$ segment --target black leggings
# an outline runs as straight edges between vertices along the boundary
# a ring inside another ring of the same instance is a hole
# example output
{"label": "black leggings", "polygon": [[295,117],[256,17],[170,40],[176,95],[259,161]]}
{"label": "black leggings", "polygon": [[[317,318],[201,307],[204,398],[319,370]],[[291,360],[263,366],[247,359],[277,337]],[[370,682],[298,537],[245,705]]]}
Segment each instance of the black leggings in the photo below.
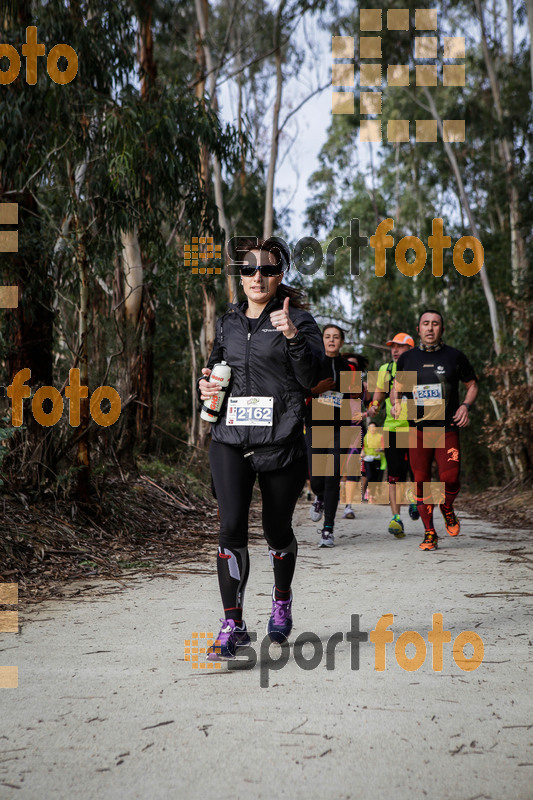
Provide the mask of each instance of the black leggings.
{"label": "black leggings", "polygon": [[[317,449],[312,447],[312,426],[306,426],[305,436],[308,458],[308,468],[311,487],[318,499],[324,501],[324,524],[333,528],[340,495],[341,467],[341,460],[347,456],[341,456],[340,447],[340,429],[336,428],[329,447]],[[333,454],[334,466],[333,465],[334,476],[316,476],[312,474],[313,455],[319,455]]]}
{"label": "black leggings", "polygon": [[220,589],[226,618],[240,619],[249,569],[248,548],[248,518],[253,488],[257,474],[262,497],[262,520],[264,535],[269,547],[276,589],[285,593],[289,593],[295,567],[297,546],[292,527],[292,518],[295,506],[307,476],[306,456],[301,457],[281,469],[257,473],[245,457],[242,449],[212,441],[209,454],[213,482],[219,507],[220,521],[219,551],[217,562]]}
{"label": "black leggings", "polygon": [[366,461],[365,464],[366,474],[369,482],[382,482],[383,474],[384,470],[381,469],[380,464],[380,460],[375,460],[373,461]]}

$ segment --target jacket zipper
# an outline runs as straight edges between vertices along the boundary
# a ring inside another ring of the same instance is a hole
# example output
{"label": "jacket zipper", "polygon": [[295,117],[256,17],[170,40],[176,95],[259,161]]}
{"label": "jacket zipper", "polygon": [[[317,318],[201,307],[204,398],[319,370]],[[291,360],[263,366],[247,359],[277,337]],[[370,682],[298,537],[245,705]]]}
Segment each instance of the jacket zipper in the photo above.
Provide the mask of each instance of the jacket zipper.
{"label": "jacket zipper", "polygon": [[[253,333],[254,333],[260,329],[260,321],[267,312],[267,308],[271,305],[272,300],[260,315],[253,332],[248,330],[246,343],[245,362],[246,388],[246,392],[248,396],[251,396],[251,383],[249,366],[250,360],[251,338]],[[250,428],[247,428],[246,433],[246,443],[245,447],[249,447]],[[246,315],[243,315],[246,321],[247,320]]]}
{"label": "jacket zipper", "polygon": [[250,396],[251,390],[251,386],[249,366],[250,344],[252,333],[251,331],[248,331],[247,337],[245,357],[246,386],[246,392],[248,396]]}
{"label": "jacket zipper", "polygon": [[[249,365],[250,343],[252,332],[248,330],[247,336],[245,358],[246,387],[246,392],[248,396],[250,396],[251,388]],[[249,441],[250,431],[248,427],[245,434],[246,447],[249,447]]]}
{"label": "jacket zipper", "polygon": [[[272,301],[270,301],[259,317],[253,332],[248,330],[246,345],[246,361],[245,365],[246,383],[246,392],[249,397],[251,394],[251,385],[249,365],[250,361],[249,357],[251,344],[250,341],[253,334],[260,330],[260,322],[267,313],[267,308],[271,305]],[[243,315],[248,325],[246,315],[243,314]]]}

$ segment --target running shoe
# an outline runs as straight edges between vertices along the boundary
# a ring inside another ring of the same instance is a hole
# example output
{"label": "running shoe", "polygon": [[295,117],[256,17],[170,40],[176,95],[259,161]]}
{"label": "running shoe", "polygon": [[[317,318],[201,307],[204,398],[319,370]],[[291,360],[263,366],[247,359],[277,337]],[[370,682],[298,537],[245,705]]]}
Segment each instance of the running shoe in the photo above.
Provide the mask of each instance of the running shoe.
{"label": "running shoe", "polygon": [[334,547],[334,538],[333,531],[329,529],[324,529],[320,531],[321,537],[318,547],[327,547],[329,548]]}
{"label": "running shoe", "polygon": [[416,503],[411,503],[409,506],[409,514],[410,518],[414,521],[418,520],[420,516]]}
{"label": "running shoe", "polygon": [[447,509],[445,505],[441,504],[439,508],[444,518],[446,530],[450,536],[457,536],[460,531],[460,524],[453,510],[454,509]]}
{"label": "running shoe", "polygon": [[405,538],[404,526],[399,514],[393,515],[393,517],[390,523],[389,522],[388,532],[393,535],[397,538]]}
{"label": "running shoe", "polygon": [[313,522],[320,521],[323,515],[324,507],[324,502],[316,498],[310,509],[310,517]]}
{"label": "running shoe", "polygon": [[252,643],[243,620],[241,627],[237,627],[235,620],[231,619],[220,619],[222,626],[216,640],[207,652],[207,659],[211,661],[226,660],[235,659],[237,647],[248,646]]}
{"label": "running shoe", "polygon": [[267,626],[267,633],[272,642],[283,644],[287,639],[292,629],[293,624],[292,617],[292,592],[289,600],[284,601],[275,599],[275,588],[273,588],[272,595],[272,613]]}
{"label": "running shoe", "polygon": [[351,505],[347,504],[344,511],[342,518],[345,519],[354,519],[355,515]]}
{"label": "running shoe", "polygon": [[425,531],[425,536],[423,542],[419,544],[419,549],[424,550],[434,550],[438,549],[438,537],[434,529]]}

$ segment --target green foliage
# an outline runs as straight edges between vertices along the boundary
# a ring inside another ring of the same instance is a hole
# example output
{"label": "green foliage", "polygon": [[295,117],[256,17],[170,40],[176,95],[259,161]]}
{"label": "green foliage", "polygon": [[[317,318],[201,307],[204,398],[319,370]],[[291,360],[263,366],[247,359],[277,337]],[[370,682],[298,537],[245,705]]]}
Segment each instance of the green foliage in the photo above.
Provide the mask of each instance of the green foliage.
{"label": "green foliage", "polygon": [[[52,313],[51,340],[43,340],[40,347],[53,358],[55,385],[62,385],[81,348],[78,334],[81,263],[84,259],[88,270],[90,390],[102,383],[120,387],[132,365],[128,349],[130,336],[123,324],[120,279],[121,232],[137,229],[145,263],[144,283],[157,313],[162,308],[162,321],[170,325],[161,335],[162,350],[156,356],[165,394],[160,407],[167,406],[170,416],[182,418],[187,407],[182,403],[180,389],[188,386],[190,370],[187,335],[179,313],[183,305],[183,288],[180,284],[176,243],[202,232],[221,238],[212,190],[201,179],[202,148],[217,155],[227,172],[236,173],[239,154],[238,133],[195,97],[188,85],[195,70],[193,61],[171,74],[171,60],[162,57],[163,69],[145,97],[140,96],[138,80],[138,16],[148,7],[122,0],[112,4],[99,0],[67,4],[57,0],[32,3],[33,17],[7,16],[2,33],[9,42],[25,42],[25,24],[37,24],[38,38],[48,49],[58,42],[67,42],[78,54],[79,72],[71,83],[63,87],[48,79],[43,58],[38,61],[38,83],[33,87],[20,78],[4,90],[0,112],[0,193],[3,200],[19,203],[20,252],[3,258],[3,282],[23,282],[23,320],[11,312],[2,316],[0,335],[1,356],[10,358],[21,323],[28,334],[44,306]],[[51,433],[55,444],[47,450],[46,475],[57,472],[55,459],[73,458],[76,432],[68,427],[66,413]],[[188,13],[183,35],[190,38],[190,4],[155,3],[151,5],[155,37],[159,32],[165,45],[165,23],[172,8]],[[117,444],[119,426],[107,431],[92,426],[94,465]],[[197,337],[201,326],[201,295],[197,281],[193,323]],[[165,368],[179,351],[179,372],[172,374]],[[176,316],[178,337],[170,336]],[[190,392],[182,392],[190,408]],[[185,431],[180,423],[176,432],[182,437]],[[62,464],[62,474],[68,474],[68,465]]]}
{"label": "green foliage", "polygon": [[[311,178],[307,217],[312,230],[326,242],[339,235],[347,237],[350,219],[358,218],[362,235],[372,236],[380,220],[391,217],[394,221],[394,246],[405,235],[419,236],[429,253],[425,269],[413,279],[399,273],[391,249],[387,253],[387,276],[375,277],[373,249],[361,250],[361,276],[350,276],[348,247],[337,251],[334,276],[319,275],[305,281],[318,316],[346,323],[354,344],[382,344],[401,329],[414,335],[419,309],[429,306],[441,309],[446,321],[445,341],[467,353],[481,379],[480,392],[473,414],[475,425],[463,432],[465,479],[478,484],[506,474],[507,458],[495,461],[487,447],[487,438],[479,423],[484,416],[494,419],[494,405],[511,409],[503,372],[493,373],[487,367],[494,362],[493,334],[486,300],[479,277],[465,278],[453,267],[452,249],[459,237],[472,234],[469,218],[459,196],[458,184],[439,135],[436,144],[414,142],[414,120],[433,118],[425,93],[414,84],[413,30],[390,32],[384,26],[381,34],[382,64],[409,64],[412,84],[405,88],[386,88],[383,92],[383,112],[381,116],[384,140],[380,148],[358,142],[359,115],[334,117],[320,155],[320,165]],[[531,361],[523,347],[524,336],[518,332],[530,328],[531,270],[519,290],[512,278],[509,191],[501,142],[504,135],[511,142],[515,167],[514,182],[519,197],[520,231],[526,243],[528,263],[532,255],[533,214],[530,147],[533,134],[531,108],[524,100],[531,88],[527,39],[518,47],[511,64],[506,56],[496,22],[489,46],[501,92],[504,121],[498,120],[476,19],[467,32],[466,87],[444,87],[439,66],[439,86],[430,90],[441,119],[466,119],[466,142],[451,144],[484,249],[485,267],[498,302],[497,311],[504,334],[504,349],[499,363],[506,364],[517,354],[524,365]],[[456,35],[473,5],[459,1],[446,6],[438,3],[439,27],[437,35],[442,53],[442,35]],[[445,251],[443,277],[433,277],[428,239],[432,232],[432,219],[443,218],[445,235],[451,236],[452,247]],[[386,141],[387,122],[396,119],[411,119],[411,141],[394,145]],[[334,35],[352,35],[359,28],[358,9],[337,20]],[[383,360],[381,351],[367,346],[364,350],[373,369]],[[418,3],[408,2],[398,7],[410,9],[411,21]],[[522,451],[524,473],[533,467]],[[488,470],[480,474],[477,464],[488,463]],[[359,86],[355,87],[355,108],[359,106]],[[378,2],[364,5],[383,9]]]}
{"label": "green foliage", "polygon": [[[7,445],[10,439],[16,434],[18,429],[15,428],[10,425],[10,420],[7,416],[1,419],[2,426],[0,429],[0,472],[2,468],[2,464],[7,453]],[[0,477],[0,486],[4,485],[4,481]]]}

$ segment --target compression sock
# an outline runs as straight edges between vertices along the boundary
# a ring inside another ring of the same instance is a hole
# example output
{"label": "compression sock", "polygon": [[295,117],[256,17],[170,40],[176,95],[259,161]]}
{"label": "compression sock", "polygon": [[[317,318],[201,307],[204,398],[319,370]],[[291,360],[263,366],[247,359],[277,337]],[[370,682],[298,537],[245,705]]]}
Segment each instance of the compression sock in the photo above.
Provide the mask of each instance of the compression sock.
{"label": "compression sock", "polygon": [[290,594],[290,589],[294,573],[298,548],[296,539],[293,535],[292,541],[286,547],[281,550],[276,550],[270,547],[269,552],[270,558],[274,573],[274,579],[276,599],[281,600],[285,600],[289,598]]}
{"label": "compression sock", "polygon": [[445,508],[450,510],[453,508],[453,504],[458,494],[459,490],[459,486],[456,484],[451,484],[445,483],[445,499],[443,504]]}
{"label": "compression sock", "polygon": [[231,619],[235,621],[237,627],[242,627],[242,618],[243,614],[242,612],[242,608],[224,608],[224,619]]}
{"label": "compression sock", "polygon": [[425,503],[422,499],[417,498],[417,508],[419,512],[422,521],[424,525],[425,530],[433,530],[434,526],[433,519],[433,504]]}
{"label": "compression sock", "polygon": [[242,619],[242,610],[245,589],[249,573],[249,560],[247,547],[243,548],[231,548],[220,546],[218,551],[217,568],[220,591],[226,619],[234,619],[239,623]]}

